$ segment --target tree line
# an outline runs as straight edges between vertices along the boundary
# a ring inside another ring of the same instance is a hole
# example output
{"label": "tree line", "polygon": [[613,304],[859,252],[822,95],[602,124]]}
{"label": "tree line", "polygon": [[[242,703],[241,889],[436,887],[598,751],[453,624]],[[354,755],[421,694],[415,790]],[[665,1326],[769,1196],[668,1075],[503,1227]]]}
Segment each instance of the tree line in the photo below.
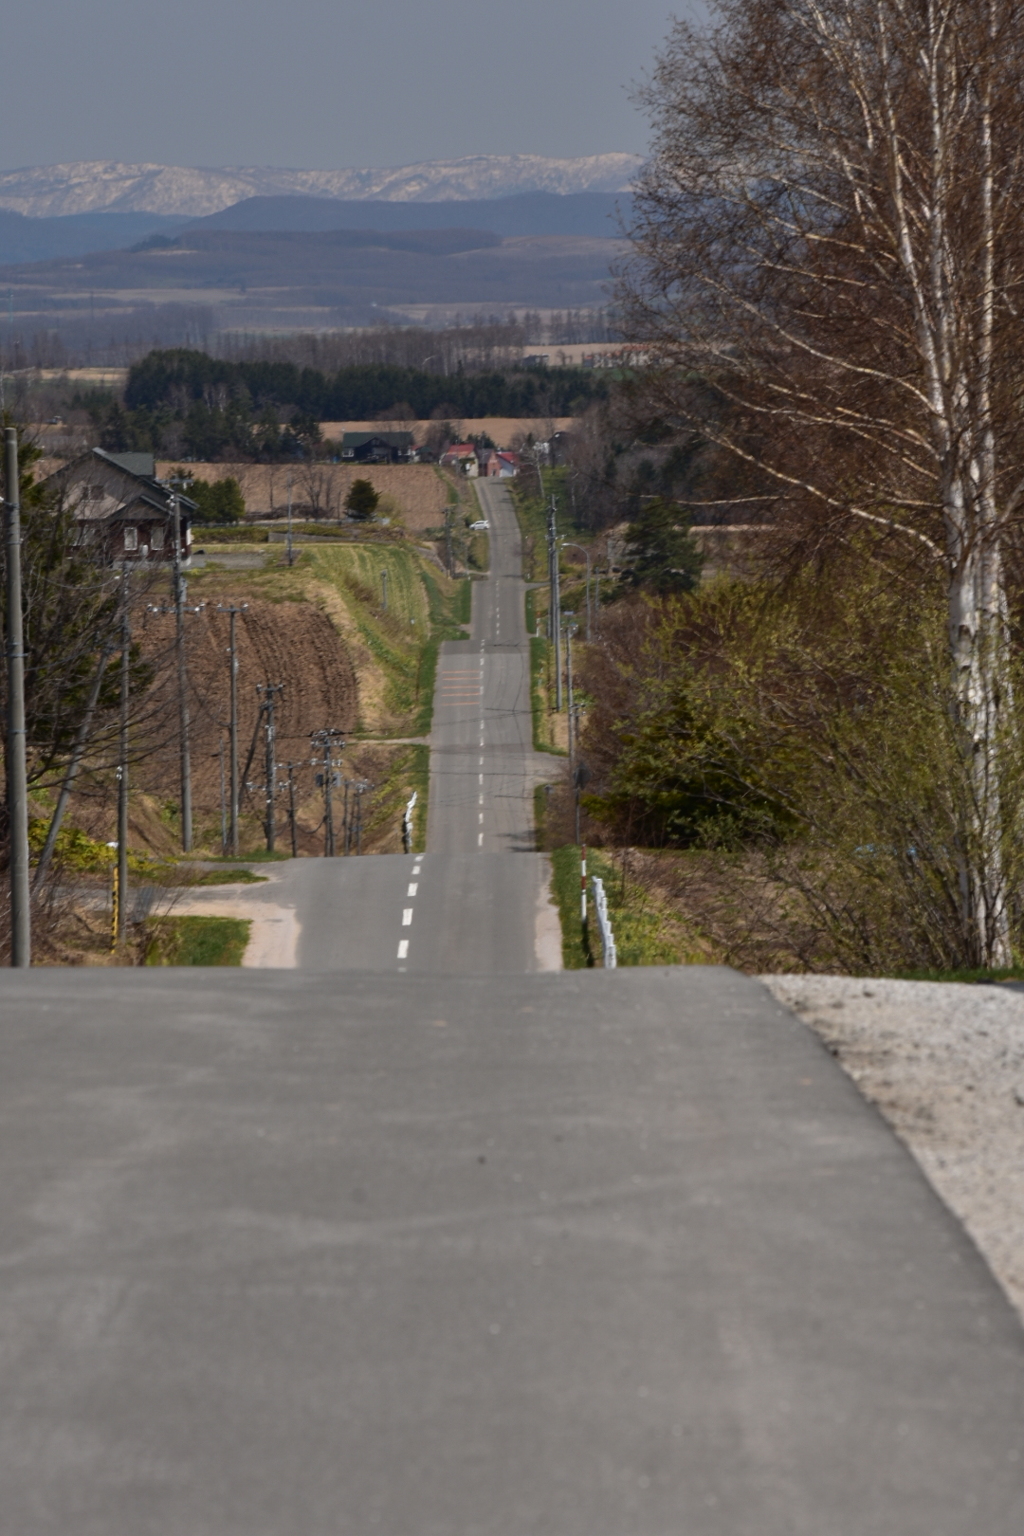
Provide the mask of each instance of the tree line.
{"label": "tree line", "polygon": [[[756,523],[757,569],[707,580],[692,595],[657,597],[655,588],[616,604],[583,671],[591,703],[583,736],[594,774],[588,793],[593,828],[612,840],[687,848],[706,874],[712,858],[722,912],[762,914],[762,945],[732,950],[750,962],[853,970],[1010,968],[1024,945],[1024,670],[1021,666],[1024,575],[1024,161],[1021,156],[1024,8],[1014,0],[721,0],[709,25],[676,24],[643,95],[653,126],[652,152],[637,189],[631,250],[617,292],[627,336],[645,346],[650,364],[633,389],[634,435],[595,441],[589,465],[611,513],[623,505],[623,466],[636,499],[666,493],[695,520]],[[716,900],[708,884],[694,920],[706,929]]]}
{"label": "tree line", "polygon": [[533,367],[474,372],[462,369],[446,376],[419,368],[377,364],[347,366],[330,373],[284,361],[228,361],[197,350],[154,351],[130,368],[123,400],[97,394],[81,400],[94,418],[102,445],[112,451],[150,450],[208,460],[234,456],[268,459],[298,457],[316,450],[321,422],[376,419],[407,420],[445,417],[454,420],[483,416],[552,417],[573,414],[608,395],[609,379],[589,369]]}

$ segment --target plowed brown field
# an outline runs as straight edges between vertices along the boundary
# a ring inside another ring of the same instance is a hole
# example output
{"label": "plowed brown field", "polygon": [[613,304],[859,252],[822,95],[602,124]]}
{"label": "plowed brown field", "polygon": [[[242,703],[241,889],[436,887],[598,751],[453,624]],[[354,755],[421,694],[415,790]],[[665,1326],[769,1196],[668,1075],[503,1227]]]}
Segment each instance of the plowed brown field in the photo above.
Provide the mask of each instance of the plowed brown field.
{"label": "plowed brown field", "polygon": [[[304,762],[299,774],[302,799],[313,790],[310,732],[327,726],[352,731],[359,715],[357,679],[347,647],[326,614],[311,603],[252,601],[237,619],[238,693],[240,773],[244,769],[256,728],[260,700],[256,684],[284,685],[274,702],[278,762]],[[230,692],[228,615],[211,605],[186,619],[186,647],[191,737],[194,814],[198,825],[220,816],[220,742],[224,743],[226,773]],[[135,785],[166,803],[180,800],[180,769],[175,737],[165,728],[177,719],[177,680],[171,615],[150,615],[138,633],[141,647],[158,668],[153,712],[163,723],[165,739],[133,775]],[[263,783],[265,755],[261,730],[249,774],[250,782]]]}

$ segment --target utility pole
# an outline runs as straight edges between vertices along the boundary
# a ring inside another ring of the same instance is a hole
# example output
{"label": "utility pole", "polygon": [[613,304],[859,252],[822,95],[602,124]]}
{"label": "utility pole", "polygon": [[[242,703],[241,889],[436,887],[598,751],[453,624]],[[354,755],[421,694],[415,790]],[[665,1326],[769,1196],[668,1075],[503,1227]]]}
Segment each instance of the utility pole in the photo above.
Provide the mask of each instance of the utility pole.
{"label": "utility pole", "polygon": [[286,540],[287,548],[287,563],[290,568],[293,564],[292,517],[292,498],[293,476],[290,470],[288,484],[287,534]]}
{"label": "utility pole", "polygon": [[566,643],[567,687],[567,716],[568,734],[567,741],[570,773],[573,767],[574,759],[574,710],[572,664],[572,636],[576,626],[571,622],[575,615],[567,612],[565,629]]}
{"label": "utility pole", "polygon": [[20,490],[17,429],[9,426],[5,431],[6,464],[5,535],[7,623],[8,709],[6,749],[8,814],[10,843],[11,966],[28,967],[31,962],[31,944],[24,673],[24,652],[21,573]]}
{"label": "utility pole", "polygon": [[447,572],[450,578],[454,576],[453,565],[452,532],[451,525],[451,505],[446,505],[445,520],[446,560]]}
{"label": "utility pole", "polygon": [[322,754],[322,786],[324,790],[325,802],[324,826],[325,830],[325,857],[335,857],[335,840],[333,816],[333,799],[332,794],[335,763],[332,757],[335,749],[344,751],[343,731],[335,728],[327,728],[311,733],[313,746]]}
{"label": "utility pole", "polygon": [[548,534],[550,558],[550,616],[551,632],[555,648],[556,712],[560,712],[562,708],[561,636],[560,586],[559,577],[559,549],[556,519],[556,499],[552,496],[549,508]]}
{"label": "utility pole", "polygon": [[228,852],[227,812],[225,785],[224,752],[224,736],[220,733],[218,745],[219,775],[221,824],[221,834],[222,856]]}
{"label": "utility pole", "polygon": [[122,625],[119,743],[117,841],[117,902],[114,944],[121,945],[126,938],[128,879],[128,739],[130,664],[130,625],[127,595],[128,577],[126,568],[124,578],[124,606]]}
{"label": "utility pole", "polygon": [[356,799],[355,815],[356,829],[356,856],[361,855],[362,805],[362,798],[365,792],[374,787],[366,780],[357,780],[353,786]]}
{"label": "utility pole", "polygon": [[293,858],[297,858],[297,836],[295,795],[294,762],[290,761],[286,765],[288,774],[288,794],[291,853]]}
{"label": "utility pole", "polygon": [[181,526],[179,497],[175,491],[171,496],[173,554],[173,601],[175,616],[179,703],[180,765],[181,795],[181,834],[183,851],[192,852],[192,807],[187,676],[184,637],[184,606],[185,596],[181,568]]}
{"label": "utility pole", "polygon": [[237,855],[239,851],[238,813],[239,807],[238,744],[237,675],[236,616],[247,611],[248,604],[235,605],[219,605],[218,611],[229,613],[230,693],[229,762],[230,785],[229,826],[231,854]]}
{"label": "utility pole", "polygon": [[283,685],[268,684],[264,685],[256,684],[256,690],[262,701],[262,710],[264,714],[265,744],[265,782],[266,804],[265,832],[268,853],[275,851],[276,833],[276,766],[275,739],[275,696],[283,693]]}
{"label": "utility pole", "polygon": [[387,569],[382,569],[380,575],[381,575],[382,595],[382,611],[387,614],[388,608],[387,592],[388,574]]}

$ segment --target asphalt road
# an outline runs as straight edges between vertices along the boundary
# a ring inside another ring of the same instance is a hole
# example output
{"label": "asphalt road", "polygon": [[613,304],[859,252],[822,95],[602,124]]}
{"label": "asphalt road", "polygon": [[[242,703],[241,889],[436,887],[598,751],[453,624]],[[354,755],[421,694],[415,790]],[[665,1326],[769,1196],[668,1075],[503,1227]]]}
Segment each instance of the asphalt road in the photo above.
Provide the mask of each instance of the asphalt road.
{"label": "asphalt road", "polygon": [[550,874],[545,860],[532,853],[515,859],[483,851],[468,855],[440,852],[417,856],[390,856],[290,862],[280,885],[264,887],[269,899],[280,900],[282,889],[299,922],[295,961],[300,968],[315,971],[433,972],[470,974],[531,972],[543,968],[537,942],[538,922],[546,909]]}
{"label": "asphalt road", "polygon": [[472,637],[467,641],[444,644],[439,660],[431,749],[431,788],[427,844],[429,850],[470,855],[478,851],[525,852],[533,850],[533,788],[552,772],[552,758],[533,753],[528,636],[526,632],[520,534],[508,491],[501,483],[480,481],[477,488],[490,525],[491,568],[488,580],[474,582]]}
{"label": "asphalt road", "polygon": [[256,914],[268,903],[292,910],[298,929],[294,963],[307,970],[522,974],[558,964],[557,921],[547,903],[549,861],[534,852],[533,787],[552,773],[552,758],[533,752],[528,637],[526,632],[519,529],[507,490],[499,484],[480,483],[480,498],[490,523],[491,569],[487,579],[474,581],[470,640],[444,643],[439,659],[430,754],[430,786],[427,853],[416,857],[392,856],[289,861],[270,870],[273,884],[248,890],[243,899]]}
{"label": "asphalt road", "polygon": [[0,1531],[9,1536],[594,1536],[1019,1536],[1024,1527],[1024,1349],[1018,1324],[967,1237],[819,1042],[755,982],[726,971],[694,969],[513,977],[168,971],[7,972],[0,975],[0,1239],[3,1388],[0,1403]]}
{"label": "asphalt road", "polygon": [[534,932],[544,896],[544,860],[528,851],[533,758],[518,568],[503,493],[490,488],[496,572],[475,590],[473,639],[443,653],[434,733],[428,853],[423,856],[293,861],[246,897],[299,929],[292,970],[0,971],[0,1536],[605,1536],[1020,1536],[1024,1528],[1024,1335],[978,1253],[891,1133],[813,1035],[754,981],[717,968],[542,974]]}

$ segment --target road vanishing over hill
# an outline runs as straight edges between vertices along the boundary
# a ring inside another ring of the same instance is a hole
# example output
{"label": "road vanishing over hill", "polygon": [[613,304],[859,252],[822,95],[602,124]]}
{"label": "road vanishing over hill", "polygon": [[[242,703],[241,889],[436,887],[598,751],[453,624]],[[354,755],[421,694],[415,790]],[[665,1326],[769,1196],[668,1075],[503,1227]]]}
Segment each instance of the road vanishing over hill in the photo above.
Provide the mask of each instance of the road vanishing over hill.
{"label": "road vanishing over hill", "polygon": [[539,765],[531,747],[522,590],[504,491],[483,487],[494,529],[492,578],[476,586],[472,637],[442,652],[433,735],[428,851],[424,856],[296,861],[252,900],[292,904],[299,964],[290,969],[6,971],[0,974],[0,1350],[0,1536],[613,1536],[1019,1536],[1024,1529],[1024,1342],[1018,1322],[969,1239],[818,1039],[751,979],[717,967],[545,974],[542,859],[530,850],[530,803]]}
{"label": "road vanishing over hill", "polygon": [[[490,523],[491,565],[489,579],[474,582],[470,638],[441,645],[430,748],[430,789],[426,855],[291,861],[265,869],[271,881],[244,894],[246,911],[287,913],[285,943],[268,951],[272,961],[279,952],[306,971],[356,970],[518,974],[561,967],[558,918],[548,899],[550,870],[547,858],[534,852],[533,788],[558,769],[559,759],[533,752],[529,662],[519,526],[506,487],[482,483],[478,490]],[[224,898],[212,891],[197,907],[222,907]]]}

